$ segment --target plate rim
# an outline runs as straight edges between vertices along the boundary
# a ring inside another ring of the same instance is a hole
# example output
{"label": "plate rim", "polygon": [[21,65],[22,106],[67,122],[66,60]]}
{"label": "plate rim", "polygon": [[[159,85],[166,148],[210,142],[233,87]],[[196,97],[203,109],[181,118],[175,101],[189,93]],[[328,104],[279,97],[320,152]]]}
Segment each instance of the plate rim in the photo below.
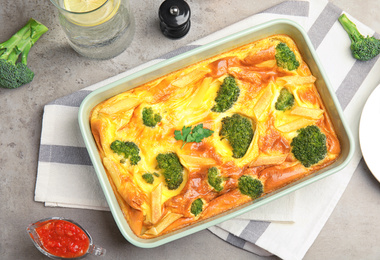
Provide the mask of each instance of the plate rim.
{"label": "plate rim", "polygon": [[380,84],[378,84],[372,91],[369,95],[363,107],[360,118],[359,127],[359,139],[360,149],[364,160],[368,168],[377,181],[380,182],[380,167],[377,174],[375,171],[372,160],[369,160],[368,151],[368,150],[365,139],[368,139],[364,137],[366,132],[364,126],[365,122],[366,124],[365,117],[369,112],[366,111],[372,111],[368,109],[370,106],[374,101],[375,94],[379,95],[380,97]]}

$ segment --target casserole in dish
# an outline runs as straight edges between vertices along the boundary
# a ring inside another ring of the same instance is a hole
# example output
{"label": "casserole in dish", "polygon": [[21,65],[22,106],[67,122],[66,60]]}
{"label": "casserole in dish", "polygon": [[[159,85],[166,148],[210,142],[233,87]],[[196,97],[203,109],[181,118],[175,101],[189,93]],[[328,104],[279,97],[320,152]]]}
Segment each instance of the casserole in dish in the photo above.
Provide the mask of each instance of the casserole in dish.
{"label": "casserole in dish", "polygon": [[[128,225],[128,235],[136,245],[149,247],[163,243],[242,213],[304,185],[342,168],[347,162],[352,152],[352,143],[334,99],[308,45],[298,27],[290,22],[282,21],[277,30],[273,23],[246,31],[215,44],[191,52],[199,57],[195,59],[188,52],[179,64],[173,59],[165,64],[134,75],[93,93],[82,104],[80,114],[81,129],[85,137],[92,133],[93,139],[84,139],[102,183],[106,181],[106,197],[113,195],[109,200],[111,209],[123,223],[123,230]],[[85,115],[91,121],[82,125]],[[337,122],[331,122],[331,118],[339,118]],[[300,52],[297,46],[301,44]]]}

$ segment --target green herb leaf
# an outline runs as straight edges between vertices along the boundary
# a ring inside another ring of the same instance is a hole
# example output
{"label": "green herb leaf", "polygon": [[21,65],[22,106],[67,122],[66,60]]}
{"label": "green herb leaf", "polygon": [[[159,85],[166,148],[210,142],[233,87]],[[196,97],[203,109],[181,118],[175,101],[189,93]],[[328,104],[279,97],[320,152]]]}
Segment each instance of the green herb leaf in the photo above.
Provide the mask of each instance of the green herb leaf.
{"label": "green herb leaf", "polygon": [[177,130],[174,131],[176,141],[177,140],[181,140],[185,142],[186,142],[187,138],[191,131],[191,127],[192,126],[188,127],[183,126],[182,130],[182,134],[181,131]]}
{"label": "green herb leaf", "polygon": [[191,126],[187,127],[183,126],[182,130],[182,134],[180,130],[175,130],[174,135],[176,136],[174,136],[176,140],[181,140],[184,142],[181,148],[182,149],[186,143],[193,142],[199,143],[200,142],[205,138],[206,138],[210,136],[215,132],[211,130],[206,128],[203,128],[203,124],[201,123],[193,128],[193,130]]}

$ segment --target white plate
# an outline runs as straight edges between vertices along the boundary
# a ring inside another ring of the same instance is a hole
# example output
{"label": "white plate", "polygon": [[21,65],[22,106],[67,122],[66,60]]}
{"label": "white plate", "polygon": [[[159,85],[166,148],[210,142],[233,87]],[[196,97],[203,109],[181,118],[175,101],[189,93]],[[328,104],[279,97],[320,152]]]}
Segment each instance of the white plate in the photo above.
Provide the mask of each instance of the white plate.
{"label": "white plate", "polygon": [[360,121],[359,130],[359,137],[361,149],[364,159],[367,165],[374,176],[380,183],[380,150],[379,152],[380,144],[380,86],[379,84],[370,95],[365,104],[362,113]]}

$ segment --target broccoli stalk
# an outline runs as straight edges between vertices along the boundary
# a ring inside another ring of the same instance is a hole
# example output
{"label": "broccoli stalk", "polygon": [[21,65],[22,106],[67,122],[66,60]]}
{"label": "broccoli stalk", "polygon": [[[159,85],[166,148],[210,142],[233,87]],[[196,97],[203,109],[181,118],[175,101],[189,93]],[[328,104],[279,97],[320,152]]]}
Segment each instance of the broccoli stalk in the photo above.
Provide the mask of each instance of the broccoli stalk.
{"label": "broccoli stalk", "polygon": [[0,44],[0,87],[4,88],[13,89],[21,86],[32,81],[34,77],[34,72],[27,67],[27,58],[31,48],[41,35],[48,31],[47,27],[31,18],[26,25],[10,38],[6,41]]}
{"label": "broccoli stalk", "polygon": [[342,14],[338,19],[341,24],[345,30],[348,34],[351,40],[351,51],[354,58],[359,60],[366,61],[371,59],[377,56],[380,52],[380,40],[373,37],[368,37],[370,36],[365,37],[359,32],[356,26],[353,22],[349,20],[345,14]]}

